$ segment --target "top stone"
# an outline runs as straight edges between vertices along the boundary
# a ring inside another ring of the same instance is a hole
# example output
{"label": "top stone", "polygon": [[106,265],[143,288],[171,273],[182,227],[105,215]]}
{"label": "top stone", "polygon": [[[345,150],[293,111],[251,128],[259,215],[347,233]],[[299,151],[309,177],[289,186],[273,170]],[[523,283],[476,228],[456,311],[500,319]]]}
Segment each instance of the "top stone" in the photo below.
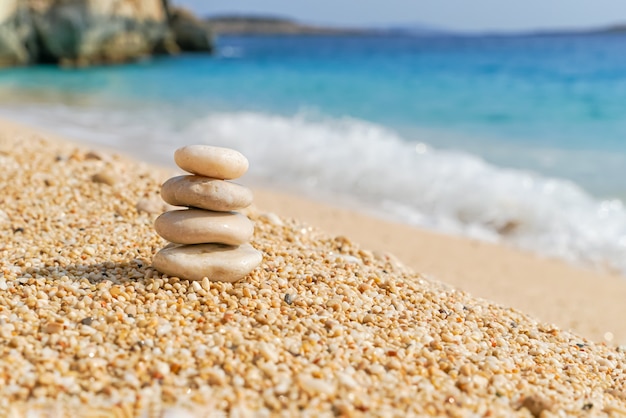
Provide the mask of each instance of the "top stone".
{"label": "top stone", "polygon": [[248,170],[248,161],[246,157],[237,151],[226,148],[203,145],[188,145],[176,150],[174,156],[176,164],[182,169],[190,173],[202,176],[225,180],[235,179],[242,176]]}

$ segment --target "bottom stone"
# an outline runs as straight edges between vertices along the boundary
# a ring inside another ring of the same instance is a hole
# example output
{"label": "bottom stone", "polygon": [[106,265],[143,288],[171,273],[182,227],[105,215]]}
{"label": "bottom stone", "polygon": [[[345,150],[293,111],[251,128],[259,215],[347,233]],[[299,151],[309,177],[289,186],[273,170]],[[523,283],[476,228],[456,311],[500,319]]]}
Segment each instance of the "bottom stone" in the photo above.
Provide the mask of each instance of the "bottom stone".
{"label": "bottom stone", "polygon": [[253,248],[249,243],[238,247],[220,244],[198,244],[196,245],[170,245],[162,249],[155,255],[152,265],[159,271],[170,276],[175,276],[183,279],[200,281],[205,277],[212,281],[234,282],[243,278],[261,263],[263,254]]}

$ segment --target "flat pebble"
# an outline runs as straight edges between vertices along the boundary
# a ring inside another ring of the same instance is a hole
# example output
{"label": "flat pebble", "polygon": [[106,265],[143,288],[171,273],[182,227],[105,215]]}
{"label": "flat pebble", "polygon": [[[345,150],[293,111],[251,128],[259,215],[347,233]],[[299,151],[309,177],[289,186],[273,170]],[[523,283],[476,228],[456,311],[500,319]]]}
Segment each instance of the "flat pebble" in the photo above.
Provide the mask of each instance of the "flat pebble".
{"label": "flat pebble", "polygon": [[55,321],[54,322],[50,322],[46,323],[43,327],[43,331],[47,333],[57,333],[63,330],[63,324],[59,322]]}
{"label": "flat pebble", "polygon": [[163,238],[173,243],[184,244],[218,243],[232,245],[244,244],[250,240],[254,231],[254,224],[245,216],[236,212],[218,212],[195,209],[167,211],[155,220],[155,230]]}
{"label": "flat pebble", "polygon": [[266,220],[272,224],[278,226],[282,226],[284,225],[280,217],[274,213],[268,212],[260,215],[260,218]]}
{"label": "flat pebble", "polygon": [[119,180],[119,175],[110,169],[106,169],[99,172],[92,176],[92,181],[95,183],[99,183],[106,184],[112,186],[116,184]]}
{"label": "flat pebble", "polygon": [[85,159],[90,160],[111,160],[110,156],[101,151],[93,150],[91,150],[85,154]]}
{"label": "flat pebble", "polygon": [[157,197],[150,198],[144,198],[138,201],[135,207],[138,212],[144,212],[152,214],[162,213],[162,212],[173,209],[173,206],[166,204],[161,198]]}
{"label": "flat pebble", "polygon": [[231,211],[241,209],[250,205],[253,200],[253,195],[250,189],[234,183],[222,180],[197,176],[177,176],[166,181],[161,188],[161,197],[168,203],[175,206],[186,206],[199,208],[216,211]]}
{"label": "flat pebble", "polygon": [[235,179],[245,174],[248,168],[248,161],[246,157],[237,151],[231,149],[205,145],[189,145],[176,150],[174,156],[176,164],[182,169],[193,174],[219,179]]}
{"label": "flat pebble", "polygon": [[200,244],[185,246],[173,246],[167,247],[158,252],[153,259],[153,267],[165,274],[189,280],[201,281],[206,277],[212,281],[234,282],[243,278],[258,266],[262,260],[262,254],[247,243],[239,247],[217,244]]}

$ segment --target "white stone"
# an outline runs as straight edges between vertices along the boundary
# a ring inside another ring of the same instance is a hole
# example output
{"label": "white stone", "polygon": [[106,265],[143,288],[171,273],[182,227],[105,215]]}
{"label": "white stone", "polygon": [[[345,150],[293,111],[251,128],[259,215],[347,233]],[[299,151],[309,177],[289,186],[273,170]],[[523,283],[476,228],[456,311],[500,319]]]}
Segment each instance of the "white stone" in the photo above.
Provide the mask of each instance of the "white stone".
{"label": "white stone", "polygon": [[246,157],[237,151],[231,149],[205,145],[189,145],[176,150],[174,156],[176,164],[182,169],[190,173],[203,176],[220,179],[235,179],[242,176],[248,170],[248,161]]}
{"label": "white stone", "polygon": [[113,186],[119,182],[120,178],[119,174],[114,171],[110,169],[105,169],[97,173],[92,176],[92,181],[95,183],[101,183],[106,184],[109,186]]}
{"label": "white stone", "polygon": [[138,201],[135,207],[138,212],[144,212],[152,214],[162,213],[163,212],[177,208],[164,202],[158,197],[152,197],[150,198],[144,198]]}
{"label": "white stone", "polygon": [[163,213],[155,221],[155,230],[163,238],[173,243],[184,244],[219,243],[231,245],[240,245],[250,241],[254,231],[254,224],[245,216],[236,212],[218,212],[194,209],[176,210]]}
{"label": "white stone", "polygon": [[240,185],[222,180],[198,176],[178,176],[170,179],[163,184],[161,190],[161,197],[168,203],[175,206],[187,206],[216,211],[230,211],[244,208],[250,205],[254,199],[251,190]]}
{"label": "white stone", "polygon": [[278,226],[284,226],[283,222],[279,216],[274,213],[268,212],[269,213],[264,213],[260,215],[260,218],[267,221],[272,224]]}
{"label": "white stone", "polygon": [[168,246],[157,253],[153,260],[153,267],[165,274],[189,280],[202,281],[205,277],[212,281],[234,282],[240,280],[254,270],[262,262],[262,254],[249,244],[245,244],[239,247],[217,244],[201,244],[197,245],[188,245]]}

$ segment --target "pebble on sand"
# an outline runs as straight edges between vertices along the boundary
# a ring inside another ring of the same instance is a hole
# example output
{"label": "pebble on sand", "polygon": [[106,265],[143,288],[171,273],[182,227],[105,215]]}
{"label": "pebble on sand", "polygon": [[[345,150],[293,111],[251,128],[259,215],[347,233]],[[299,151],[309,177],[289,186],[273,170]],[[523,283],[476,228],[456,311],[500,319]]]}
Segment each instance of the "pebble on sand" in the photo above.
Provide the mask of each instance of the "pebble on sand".
{"label": "pebble on sand", "polygon": [[236,150],[206,145],[188,145],[176,150],[174,156],[176,164],[182,169],[192,174],[219,179],[235,179],[242,176],[248,170],[248,162],[247,158]]}
{"label": "pebble on sand", "polygon": [[162,237],[168,241],[180,244],[218,243],[232,245],[239,245],[249,242],[254,232],[254,225],[246,216],[235,212],[218,212],[195,209],[167,211],[155,220],[155,230]]}
{"label": "pebble on sand", "polygon": [[105,169],[97,173],[92,176],[92,181],[95,183],[99,183],[106,184],[110,186],[114,185],[119,181],[119,177],[116,173],[109,169]]}
{"label": "pebble on sand", "polygon": [[234,282],[239,280],[257,267],[262,262],[262,255],[249,244],[236,247],[219,244],[198,244],[200,245],[169,246],[159,251],[153,259],[153,266],[158,270],[166,274],[189,280],[200,281],[206,277],[212,281]]}
{"label": "pebble on sand", "polygon": [[175,207],[167,204],[161,199],[157,197],[150,198],[144,198],[138,201],[135,208],[138,212],[144,212],[152,214],[162,213],[162,212],[174,209]]}
{"label": "pebble on sand", "polygon": [[175,206],[188,206],[215,211],[231,211],[241,209],[250,205],[253,200],[253,195],[250,189],[234,183],[222,180],[197,176],[177,176],[168,180],[162,185],[161,192],[162,198],[168,203]]}

